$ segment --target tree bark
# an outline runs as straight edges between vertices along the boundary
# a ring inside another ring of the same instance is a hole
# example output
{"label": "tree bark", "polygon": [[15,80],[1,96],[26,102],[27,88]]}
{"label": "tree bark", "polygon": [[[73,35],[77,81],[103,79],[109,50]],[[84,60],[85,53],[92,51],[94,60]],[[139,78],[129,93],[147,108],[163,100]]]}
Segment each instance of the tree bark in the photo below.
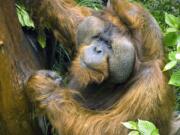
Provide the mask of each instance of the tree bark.
{"label": "tree bark", "polygon": [[18,21],[15,8],[15,4],[13,0],[0,0],[0,134],[3,135],[41,135],[40,131],[38,127],[35,122],[33,122],[30,112],[32,108],[30,108],[26,97],[23,90],[23,83],[27,76],[32,73],[33,70],[37,70],[41,68],[41,64],[35,56],[32,49],[24,37],[24,36]]}

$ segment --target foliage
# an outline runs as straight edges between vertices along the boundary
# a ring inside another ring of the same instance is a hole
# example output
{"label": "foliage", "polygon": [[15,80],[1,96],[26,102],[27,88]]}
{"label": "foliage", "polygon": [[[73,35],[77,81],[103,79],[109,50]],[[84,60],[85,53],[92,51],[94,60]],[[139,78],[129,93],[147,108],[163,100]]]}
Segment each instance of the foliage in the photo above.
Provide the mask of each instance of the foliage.
{"label": "foliage", "polygon": [[24,27],[35,28],[35,26],[32,20],[29,15],[25,9],[25,7],[21,5],[16,4],[17,15],[20,23],[22,27],[23,26]]}
{"label": "foliage", "polygon": [[164,66],[164,71],[170,70],[170,69],[174,68],[172,75],[170,79],[169,84],[175,85],[176,86],[180,86],[180,69],[177,68],[180,61],[180,18],[174,16],[166,13],[165,16],[165,21],[167,25],[168,23],[169,28],[167,28],[165,34],[164,39],[164,43],[170,50],[169,55],[168,53],[168,58],[170,62],[166,64],[165,68]]}
{"label": "foliage", "polygon": [[134,1],[140,2],[149,10],[156,19],[160,25],[163,30],[167,27],[166,23],[164,22],[165,18],[163,14],[164,14],[164,10],[165,11],[172,14],[176,16],[179,16],[180,14],[180,7],[179,9],[180,1],[178,0],[136,0]]}
{"label": "foliage", "polygon": [[153,123],[149,122],[150,121],[138,120],[138,122],[130,121],[122,123],[125,127],[129,129],[130,131],[128,135],[159,135],[159,131],[158,130]]}
{"label": "foliage", "polygon": [[[16,4],[16,8],[18,19],[22,27],[25,27],[30,29],[31,28],[35,29],[35,27],[34,23],[29,15],[26,10],[24,6],[19,4]],[[44,48],[45,48],[46,44],[46,36],[44,32],[45,31],[40,31],[42,32],[38,32],[38,35],[37,40],[41,47]]]}
{"label": "foliage", "polygon": [[180,110],[180,17],[176,17],[170,14],[166,13],[165,16],[165,21],[168,26],[169,26],[166,30],[164,35],[164,44],[165,44],[168,51],[168,61],[169,61],[164,68],[164,71],[170,70],[171,74],[171,78],[170,79],[169,84],[176,86],[175,88],[176,90],[176,96],[177,102],[176,109],[179,110]]}
{"label": "foliage", "polygon": [[42,48],[45,48],[46,46],[46,35],[44,31],[40,30],[38,33],[38,37],[37,38],[38,42]]}
{"label": "foliage", "polygon": [[98,10],[102,8],[102,0],[76,0],[76,1],[79,5],[86,6],[92,8],[96,10]]}
{"label": "foliage", "polygon": [[66,77],[65,75],[64,77],[64,73],[66,73],[70,64],[71,60],[71,59],[67,51],[64,47],[63,44],[61,44],[57,42],[56,41],[55,49],[56,53],[55,51],[55,56],[56,60],[55,58],[52,68],[52,70],[56,71],[61,77],[63,77],[64,82],[65,81],[67,80],[64,80]]}

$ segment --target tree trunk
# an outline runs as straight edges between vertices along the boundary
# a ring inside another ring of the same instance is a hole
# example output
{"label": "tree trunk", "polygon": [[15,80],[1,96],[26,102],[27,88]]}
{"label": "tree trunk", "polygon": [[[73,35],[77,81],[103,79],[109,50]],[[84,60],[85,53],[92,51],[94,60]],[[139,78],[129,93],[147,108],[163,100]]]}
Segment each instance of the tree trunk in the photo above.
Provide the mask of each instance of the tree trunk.
{"label": "tree trunk", "polygon": [[41,68],[40,62],[37,59],[33,53],[32,49],[24,37],[24,36],[16,16],[15,4],[13,0],[0,0],[0,134],[3,135],[41,135],[40,131],[37,125],[33,122],[32,117],[30,114],[30,109],[27,98],[25,97],[23,89],[23,82],[32,71]]}

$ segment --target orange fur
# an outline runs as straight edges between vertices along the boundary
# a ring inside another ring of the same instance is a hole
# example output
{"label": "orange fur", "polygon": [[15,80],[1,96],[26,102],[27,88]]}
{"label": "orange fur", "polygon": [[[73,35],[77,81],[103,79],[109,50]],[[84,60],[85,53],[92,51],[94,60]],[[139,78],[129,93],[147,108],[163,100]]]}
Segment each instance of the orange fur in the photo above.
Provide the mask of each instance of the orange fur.
{"label": "orange fur", "polygon": [[[110,21],[112,20],[115,25],[121,27],[125,33],[127,29],[131,29],[131,36],[135,46],[137,55],[136,65],[132,77],[121,86],[115,89],[115,91],[109,89],[110,92],[118,91],[121,96],[117,99],[115,103],[111,104],[109,108],[102,110],[95,110],[82,106],[84,105],[73,97],[77,96],[81,96],[81,90],[73,90],[69,88],[65,88],[54,83],[52,79],[44,75],[38,73],[31,76],[27,83],[27,92],[33,102],[37,103],[37,108],[44,111],[53,126],[58,132],[59,134],[66,135],[127,135],[128,131],[121,123],[127,121],[140,119],[149,120],[155,123],[155,124],[159,129],[161,135],[168,135],[169,131],[169,124],[173,108],[174,97],[173,92],[167,84],[167,78],[161,71],[164,65],[163,48],[162,49],[161,34],[158,25],[154,23],[154,19],[140,6],[136,4],[132,4],[125,0],[111,0],[111,6],[110,8],[113,15],[108,15],[110,12],[104,14],[103,18]],[[83,54],[83,47],[81,47],[75,59],[72,64],[71,71],[73,79],[76,79],[80,86],[85,87],[93,82],[100,83],[110,76],[108,73],[108,63],[106,59],[102,64],[94,66],[101,72],[96,72],[92,70],[82,68],[79,60]],[[67,3],[71,5],[71,2]]]}
{"label": "orange fur", "polygon": [[80,85],[80,86],[84,87],[91,83],[96,82],[96,83],[100,83],[108,77],[108,66],[107,59],[106,59],[101,63],[103,64],[94,65],[95,69],[95,70],[90,69],[86,68],[81,68],[81,64],[80,61],[81,57],[83,57],[84,48],[86,47],[82,47],[78,50],[81,50],[77,53],[79,54],[72,63],[72,66],[70,71],[73,77],[77,79],[77,80]]}

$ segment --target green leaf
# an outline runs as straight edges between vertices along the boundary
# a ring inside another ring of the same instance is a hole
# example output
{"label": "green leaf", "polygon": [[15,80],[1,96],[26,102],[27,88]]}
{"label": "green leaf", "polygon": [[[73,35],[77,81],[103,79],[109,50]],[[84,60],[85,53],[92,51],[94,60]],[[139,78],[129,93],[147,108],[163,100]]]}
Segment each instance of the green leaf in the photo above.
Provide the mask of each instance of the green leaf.
{"label": "green leaf", "polygon": [[23,26],[24,28],[25,24],[22,17],[20,13],[16,14],[18,15],[18,19],[21,25],[22,26]]}
{"label": "green leaf", "polygon": [[177,28],[177,30],[180,26],[180,18],[179,18],[167,13],[165,13],[165,21],[170,27]]}
{"label": "green leaf", "polygon": [[46,46],[46,36],[44,32],[40,32],[39,34],[38,32],[38,42],[42,48],[45,48]]}
{"label": "green leaf", "polygon": [[90,7],[96,10],[102,9],[102,1],[100,0],[78,0],[78,4],[81,5],[85,6]]}
{"label": "green leaf", "polygon": [[166,46],[173,46],[177,44],[180,37],[180,35],[177,34],[179,33],[173,32],[169,32],[171,33],[166,33],[164,37],[164,42]]}
{"label": "green leaf", "polygon": [[175,65],[176,67],[177,61],[177,60],[174,60],[166,64],[163,70],[164,71],[165,71],[172,69]]}
{"label": "green leaf", "polygon": [[27,12],[24,10],[22,13],[22,17],[24,21],[25,26],[29,27],[33,27],[34,29],[34,24],[30,18]]}
{"label": "green leaf", "polygon": [[137,130],[137,123],[133,121],[127,121],[129,122],[124,122],[122,123],[126,128],[131,129]]}
{"label": "green leaf", "polygon": [[127,135],[139,135],[141,134],[137,131],[132,131]]}
{"label": "green leaf", "polygon": [[177,52],[180,53],[180,40],[178,40],[177,48]]}
{"label": "green leaf", "polygon": [[174,74],[171,75],[171,77],[169,83],[169,84],[177,86],[180,86],[180,70],[177,71],[172,73]]}
{"label": "green leaf", "polygon": [[178,29],[176,28],[167,28],[166,31],[167,33],[174,32],[178,32]]}
{"label": "green leaf", "polygon": [[179,34],[177,41],[178,39],[177,44],[177,52],[180,53],[180,36]]}
{"label": "green leaf", "polygon": [[176,59],[179,60],[180,60],[180,53],[176,53]]}
{"label": "green leaf", "polygon": [[19,21],[22,26],[31,27],[31,28],[35,28],[35,26],[32,20],[29,15],[26,11],[24,7],[21,5],[16,4],[16,8]]}
{"label": "green leaf", "polygon": [[153,129],[152,135],[160,135],[159,132],[158,128],[157,130],[156,128],[154,131]]}
{"label": "green leaf", "polygon": [[172,60],[176,60],[176,53],[178,52],[171,51],[168,55],[169,60],[174,61]]}
{"label": "green leaf", "polygon": [[140,120],[138,120],[138,128],[141,134],[142,133],[144,135],[152,135],[152,133],[155,132],[153,131],[157,129],[154,124],[148,121]]}

